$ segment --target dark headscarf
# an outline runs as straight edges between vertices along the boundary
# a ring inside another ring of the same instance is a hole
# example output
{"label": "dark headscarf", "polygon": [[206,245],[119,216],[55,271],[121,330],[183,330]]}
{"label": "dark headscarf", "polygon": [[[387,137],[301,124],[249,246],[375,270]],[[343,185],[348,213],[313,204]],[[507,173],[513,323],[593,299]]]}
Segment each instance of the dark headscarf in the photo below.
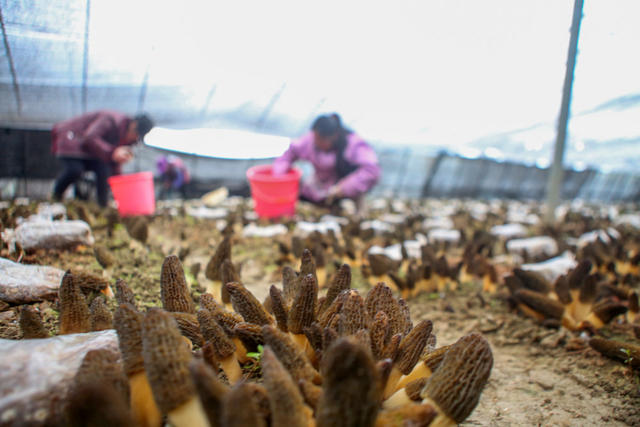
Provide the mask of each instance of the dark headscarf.
{"label": "dark headscarf", "polygon": [[317,117],[312,126],[312,130],[318,133],[320,136],[327,137],[338,135],[333,145],[333,149],[336,153],[336,172],[339,179],[343,178],[353,172],[358,166],[346,160],[344,154],[347,144],[347,138],[353,131],[343,126],[339,114],[335,114],[323,115]]}

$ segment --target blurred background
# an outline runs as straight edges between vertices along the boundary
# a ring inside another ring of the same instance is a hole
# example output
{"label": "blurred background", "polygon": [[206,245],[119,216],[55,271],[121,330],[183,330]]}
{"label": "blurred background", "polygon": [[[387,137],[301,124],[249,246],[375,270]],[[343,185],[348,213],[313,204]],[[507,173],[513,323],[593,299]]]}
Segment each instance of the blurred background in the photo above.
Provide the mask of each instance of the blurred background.
{"label": "blurred background", "polygon": [[[383,171],[375,195],[543,199],[560,108],[573,6],[572,0],[410,1],[385,2],[221,1],[95,0],[0,0],[3,45],[0,50],[0,188],[3,196],[48,196],[59,166],[50,152],[49,130],[54,123],[92,110],[113,109],[132,114],[146,111],[157,123],[124,171],[153,170],[157,158],[168,150],[184,159],[192,176],[188,191],[193,198],[222,184],[237,194],[249,194],[244,172],[252,165],[270,162],[285,150],[290,140],[304,133],[318,114],[337,111],[347,124],[376,148]],[[579,41],[564,167],[563,198],[640,201],[640,58],[638,52],[640,3],[636,0],[586,1]]]}

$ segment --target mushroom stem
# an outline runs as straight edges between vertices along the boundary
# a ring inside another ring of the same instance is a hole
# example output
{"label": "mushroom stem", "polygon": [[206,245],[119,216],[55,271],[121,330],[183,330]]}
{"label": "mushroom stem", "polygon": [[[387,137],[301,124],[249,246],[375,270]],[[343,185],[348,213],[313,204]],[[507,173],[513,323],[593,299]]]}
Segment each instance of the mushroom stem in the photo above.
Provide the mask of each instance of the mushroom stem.
{"label": "mushroom stem", "polygon": [[459,273],[458,280],[462,283],[473,282],[474,280],[474,276],[468,272],[466,265],[463,265]]}
{"label": "mushroom stem", "polygon": [[617,260],[615,262],[615,269],[616,271],[619,275],[624,277],[629,271],[631,265],[628,262]]}
{"label": "mushroom stem", "polygon": [[431,369],[423,362],[416,365],[410,373],[401,377],[398,381],[396,386],[396,390],[403,388],[408,384],[413,381],[422,378],[428,378],[432,373]]}
{"label": "mushroom stem", "polygon": [[[567,305],[562,313],[560,317],[561,323],[564,327],[570,330],[575,330],[578,326],[572,315],[570,313],[570,305]],[[525,304],[519,302],[518,308],[523,314],[539,322],[545,321],[545,315],[531,308]]]}
{"label": "mushroom stem", "polygon": [[198,397],[194,396],[186,402],[167,414],[172,425],[176,427],[209,427],[209,423],[201,403]]}
{"label": "mushroom stem", "polygon": [[344,264],[348,264],[352,269],[355,268],[360,268],[362,264],[361,260],[357,258],[353,259],[346,255],[341,258],[342,263]]}
{"label": "mushroom stem", "polygon": [[145,427],[156,427],[161,424],[162,416],[155,402],[149,382],[145,371],[140,371],[130,376],[129,381],[131,393],[131,407],[133,415],[137,425]]}
{"label": "mushroom stem", "polygon": [[206,292],[211,294],[212,296],[213,294],[215,298],[220,298],[222,289],[222,284],[221,280],[212,280],[211,282],[207,284],[206,288]]}
{"label": "mushroom stem", "polygon": [[290,335],[295,344],[304,352],[308,355],[309,354],[308,350],[310,347],[309,342],[305,334],[297,334],[291,333]]}
{"label": "mushroom stem", "polygon": [[391,371],[387,380],[384,391],[383,398],[386,399],[390,397],[396,390],[396,386],[398,382],[402,376],[402,372],[398,368],[394,366]]}
{"label": "mushroom stem", "polygon": [[591,313],[592,304],[586,304],[578,300],[574,300],[574,309],[573,318],[579,321],[587,319],[589,316],[590,311]]}
{"label": "mushroom stem", "polygon": [[569,314],[567,310],[566,309],[561,320],[561,325],[570,330],[576,330],[577,326],[577,324],[573,317]]}
{"label": "mushroom stem", "polygon": [[595,328],[596,329],[600,329],[604,326],[604,322],[599,318],[592,311],[581,323],[580,321],[579,327],[582,326],[589,324]]}
{"label": "mushroom stem", "polygon": [[433,419],[429,425],[429,427],[450,427],[459,425],[451,417],[447,416],[441,408],[432,400],[428,398],[425,398],[422,403],[432,406],[438,413],[434,419]]}
{"label": "mushroom stem", "polygon": [[314,349],[309,342],[309,341],[305,334],[298,334],[290,333],[291,337],[294,342],[305,354],[310,362],[314,363],[317,358],[317,356]]}
{"label": "mushroom stem", "polygon": [[383,403],[383,409],[392,409],[401,407],[408,404],[414,403],[409,397],[406,392],[404,388],[398,390],[387,399]]}
{"label": "mushroom stem", "polygon": [[567,307],[567,311],[571,314],[573,318],[576,318],[575,314],[576,312],[576,308],[579,298],[579,290],[577,289],[571,289],[569,292],[571,297],[571,301]]}
{"label": "mushroom stem", "polygon": [[457,283],[448,276],[441,276],[437,274],[435,275],[436,283],[436,287],[438,292],[444,292],[448,290],[451,291],[455,291],[457,288]]}
{"label": "mushroom stem", "polygon": [[316,272],[317,282],[319,287],[323,287],[326,285],[326,281],[327,275],[326,267],[318,267],[316,268]]}
{"label": "mushroom stem", "polygon": [[246,348],[240,339],[236,337],[233,337],[232,340],[236,347],[235,355],[237,359],[240,363],[245,363],[249,361],[250,359],[247,355],[247,350]]}
{"label": "mushroom stem", "polygon": [[193,344],[190,339],[184,336],[182,336],[182,339],[189,350],[190,351],[194,350],[193,349]]}
{"label": "mushroom stem", "polygon": [[534,319],[535,320],[539,322],[541,322],[545,319],[544,315],[532,309],[526,305],[522,303],[518,303],[518,308],[524,315]]}
{"label": "mushroom stem", "polygon": [[403,427],[407,425],[433,426],[433,422],[438,414],[437,410],[428,404],[423,404],[413,403],[381,411],[375,423],[375,427]]}
{"label": "mushroom stem", "polygon": [[242,377],[242,370],[235,356],[235,354],[231,354],[230,356],[220,361],[221,368],[225,373],[229,381],[232,385],[239,381]]}
{"label": "mushroom stem", "polygon": [[490,274],[485,274],[483,278],[483,291],[486,292],[491,293],[495,293],[497,289],[497,285],[491,279]]}
{"label": "mushroom stem", "polygon": [[425,278],[421,279],[416,282],[415,293],[416,294],[420,292],[431,293],[435,291],[436,287],[433,282],[432,279],[423,279]]}
{"label": "mushroom stem", "polygon": [[312,365],[317,366],[318,360],[318,356],[314,348],[309,341],[305,334],[292,334],[293,339],[296,344],[303,350],[308,360],[310,361]]}
{"label": "mushroom stem", "polygon": [[107,285],[105,288],[100,291],[103,294],[108,298],[111,299],[115,297],[115,295],[110,285]]}

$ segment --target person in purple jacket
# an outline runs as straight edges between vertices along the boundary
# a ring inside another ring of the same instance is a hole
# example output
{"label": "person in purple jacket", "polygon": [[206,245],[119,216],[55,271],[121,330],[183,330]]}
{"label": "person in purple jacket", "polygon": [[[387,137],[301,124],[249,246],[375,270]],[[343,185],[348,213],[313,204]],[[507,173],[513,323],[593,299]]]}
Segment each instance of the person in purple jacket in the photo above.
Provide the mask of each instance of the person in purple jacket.
{"label": "person in purple jacket", "polygon": [[52,130],[52,152],[60,159],[62,170],[54,185],[53,196],[54,200],[60,200],[68,186],[76,182],[85,171],[93,171],[96,176],[96,188],[98,204],[106,207],[108,199],[108,187],[107,178],[114,174],[119,174],[121,165],[134,158],[130,146],[141,140],[150,131],[154,124],[150,118],[143,114],[131,117],[116,111],[102,110],[81,115],[56,124]]}
{"label": "person in purple jacket", "polygon": [[338,200],[345,198],[353,199],[359,202],[364,194],[370,190],[378,181],[380,174],[380,169],[376,154],[372,147],[354,132],[344,127],[339,116],[335,114],[319,116],[314,122],[309,132],[298,139],[293,141],[285,153],[275,160],[271,170],[274,175],[281,175],[287,172],[293,163],[297,160],[305,160],[310,162],[316,171],[311,180],[301,183],[300,199],[323,205],[329,205]]}
{"label": "person in purple jacket", "polygon": [[175,194],[179,194],[182,198],[186,198],[186,186],[190,181],[190,174],[185,164],[179,157],[172,155],[164,155],[157,159],[156,165],[161,184],[158,199],[165,199],[170,198]]}

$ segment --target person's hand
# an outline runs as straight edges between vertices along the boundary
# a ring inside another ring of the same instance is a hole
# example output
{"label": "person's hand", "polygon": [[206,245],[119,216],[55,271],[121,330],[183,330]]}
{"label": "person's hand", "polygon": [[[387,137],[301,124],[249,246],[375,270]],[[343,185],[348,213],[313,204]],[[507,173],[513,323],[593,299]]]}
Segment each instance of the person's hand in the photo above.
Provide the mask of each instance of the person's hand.
{"label": "person's hand", "polygon": [[337,185],[332,185],[328,190],[327,195],[327,199],[330,203],[331,202],[342,197],[342,193],[340,187]]}
{"label": "person's hand", "polygon": [[115,149],[112,155],[112,160],[117,163],[121,164],[125,163],[129,161],[133,158],[133,153],[130,147],[124,146],[120,146]]}

